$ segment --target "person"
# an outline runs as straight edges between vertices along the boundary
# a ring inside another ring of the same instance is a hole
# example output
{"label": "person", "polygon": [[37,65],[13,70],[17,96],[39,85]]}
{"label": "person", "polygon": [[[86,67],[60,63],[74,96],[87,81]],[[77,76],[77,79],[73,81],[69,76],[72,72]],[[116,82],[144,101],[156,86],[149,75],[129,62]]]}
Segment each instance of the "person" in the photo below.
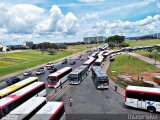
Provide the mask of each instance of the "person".
{"label": "person", "polygon": [[138,74],[138,80],[140,80],[140,76]]}
{"label": "person", "polygon": [[141,76],[141,81],[143,81],[144,77],[143,73]]}
{"label": "person", "polygon": [[62,82],[60,80],[60,87],[62,90]]}
{"label": "person", "polygon": [[73,99],[71,98],[73,97],[70,97],[69,102],[70,106],[72,106]]}
{"label": "person", "polygon": [[118,87],[117,84],[113,87],[115,87],[115,91],[117,91]]}

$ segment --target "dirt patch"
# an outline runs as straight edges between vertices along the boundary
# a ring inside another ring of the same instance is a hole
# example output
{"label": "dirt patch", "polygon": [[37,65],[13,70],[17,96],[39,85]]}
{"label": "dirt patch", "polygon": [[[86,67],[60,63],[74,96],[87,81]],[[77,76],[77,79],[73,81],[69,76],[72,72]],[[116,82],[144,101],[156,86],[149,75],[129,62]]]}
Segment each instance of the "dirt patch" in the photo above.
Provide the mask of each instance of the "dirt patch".
{"label": "dirt patch", "polygon": [[160,71],[154,71],[152,72],[143,72],[139,74],[139,80],[138,79],[138,75],[133,75],[132,74],[131,79],[135,81],[141,81],[141,77],[140,79],[141,75],[143,75],[144,78],[143,79],[147,81],[151,81],[155,82],[160,85],[160,78],[159,80],[156,78],[155,77],[156,75],[160,75]]}

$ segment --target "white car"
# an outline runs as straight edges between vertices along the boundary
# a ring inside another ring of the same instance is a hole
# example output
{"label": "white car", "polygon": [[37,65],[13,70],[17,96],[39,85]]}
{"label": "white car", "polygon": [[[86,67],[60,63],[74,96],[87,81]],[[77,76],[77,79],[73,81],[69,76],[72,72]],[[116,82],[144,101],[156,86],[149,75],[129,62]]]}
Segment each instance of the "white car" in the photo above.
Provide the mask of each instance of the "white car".
{"label": "white car", "polygon": [[52,62],[48,62],[46,65],[46,67],[53,66],[55,64]]}

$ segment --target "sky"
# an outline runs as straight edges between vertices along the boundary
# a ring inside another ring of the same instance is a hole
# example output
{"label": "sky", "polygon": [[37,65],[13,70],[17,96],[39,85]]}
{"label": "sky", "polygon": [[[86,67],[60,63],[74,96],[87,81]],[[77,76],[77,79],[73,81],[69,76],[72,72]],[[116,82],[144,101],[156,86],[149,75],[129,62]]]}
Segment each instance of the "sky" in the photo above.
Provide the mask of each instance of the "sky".
{"label": "sky", "polygon": [[145,35],[160,32],[160,0],[0,0],[0,43],[7,45],[14,44],[22,44],[26,41],[33,41],[34,43],[47,42],[57,43],[68,42],[74,42],[83,41],[83,37],[98,36],[102,35],[107,37],[114,35],[123,35],[127,37],[132,37]]}

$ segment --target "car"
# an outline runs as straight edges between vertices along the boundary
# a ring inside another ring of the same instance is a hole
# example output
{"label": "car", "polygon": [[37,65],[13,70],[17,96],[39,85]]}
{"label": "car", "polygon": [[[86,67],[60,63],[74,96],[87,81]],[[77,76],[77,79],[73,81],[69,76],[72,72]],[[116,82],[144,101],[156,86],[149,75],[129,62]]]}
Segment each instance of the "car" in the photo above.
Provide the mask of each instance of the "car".
{"label": "car", "polygon": [[48,71],[51,73],[53,73],[57,71],[57,68],[53,68]]}
{"label": "car", "polygon": [[42,68],[38,68],[36,71],[36,75],[46,74],[45,73],[45,72],[44,68],[40,67]]}
{"label": "car", "polygon": [[54,63],[52,62],[48,62],[46,65],[47,70],[49,70],[53,68],[54,68]]}
{"label": "car", "polygon": [[6,81],[6,83],[8,86],[16,83],[20,81],[20,78],[16,77],[13,77],[9,79]]}
{"label": "car", "polygon": [[27,76],[32,75],[32,71],[26,71],[22,74],[25,76]]}
{"label": "car", "polygon": [[70,65],[72,65],[76,64],[76,61],[74,60],[73,59],[70,63]]}
{"label": "car", "polygon": [[115,59],[114,58],[110,58],[110,61],[114,61]]}
{"label": "car", "polygon": [[64,59],[62,62],[62,64],[66,64],[67,63],[67,59]]}

